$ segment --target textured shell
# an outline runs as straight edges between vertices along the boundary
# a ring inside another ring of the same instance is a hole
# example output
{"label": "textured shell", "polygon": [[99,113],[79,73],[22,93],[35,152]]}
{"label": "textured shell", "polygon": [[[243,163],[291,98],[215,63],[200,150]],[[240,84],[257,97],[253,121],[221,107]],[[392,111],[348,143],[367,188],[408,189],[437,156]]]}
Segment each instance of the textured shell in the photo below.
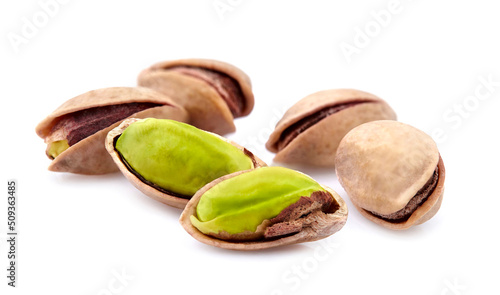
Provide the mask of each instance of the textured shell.
{"label": "textured shell", "polygon": [[[266,148],[272,152],[277,153],[273,161],[277,162],[310,164],[311,165],[333,167],[335,163],[335,153],[342,138],[353,128],[363,123],[376,120],[396,120],[396,114],[386,102],[373,94],[353,89],[333,89],[318,92],[303,98],[289,109],[278,123],[266,144]],[[346,103],[352,101],[371,101],[372,103],[356,105],[340,111],[325,118],[309,128],[294,139],[283,149],[279,152],[277,147],[281,134],[290,126],[304,118],[326,107]]]}
{"label": "textured shell", "polygon": [[[165,104],[165,106],[152,108],[136,113],[129,117],[144,118],[149,117],[171,119],[183,122],[188,120],[187,112],[168,97],[151,89],[140,87],[110,87],[90,91],[75,97],[65,102],[51,114],[39,123],[36,129],[36,133],[45,140],[59,117],[78,111],[95,107],[136,102],[147,102]],[[51,162],[48,169],[52,171],[63,172],[69,172],[83,174],[104,174],[119,171],[104,147],[104,141],[108,132],[112,129],[119,125],[122,121],[119,121],[106,128],[101,130],[73,145],[63,152]]]}
{"label": "textured shell", "polygon": [[226,103],[212,87],[203,81],[180,73],[163,71],[166,69],[177,66],[194,66],[222,72],[236,80],[240,85],[245,101],[245,107],[242,113],[242,116],[248,115],[252,110],[254,105],[254,98],[250,78],[240,69],[230,64],[216,60],[202,59],[182,59],[160,62],[155,64],[141,72],[138,77],[138,85],[152,88],[166,94],[187,110],[191,119],[189,123],[201,129],[222,135],[235,131],[234,119]]}
{"label": "textured shell", "polygon": [[[403,208],[428,181],[440,162],[438,184],[433,194],[424,204],[414,212],[415,216],[409,219],[405,225],[400,224],[395,227],[406,228],[417,222],[426,211],[437,210],[441,201],[444,186],[445,170],[436,145],[432,138],[423,132],[411,126],[395,121],[376,121],[363,124],[355,128],[344,137],[338,149],[336,159],[336,171],[340,182],[356,207],[363,208],[362,213],[366,213],[377,219],[381,219],[363,211],[366,210],[380,214],[391,214]],[[390,228],[394,227],[395,223],[391,223]]]}
{"label": "textured shell", "polygon": [[347,220],[348,211],[347,206],[343,199],[334,191],[328,187],[324,187],[335,199],[340,208],[335,212],[330,214],[321,214],[314,223],[315,226],[306,228],[298,233],[285,237],[267,241],[256,241],[236,242],[221,240],[204,234],[192,225],[190,217],[195,214],[197,206],[202,195],[208,190],[220,182],[249,171],[247,170],[233,173],[214,180],[199,190],[190,200],[182,213],[179,221],[185,230],[193,237],[197,240],[208,245],[226,249],[247,251],[264,249],[287,245],[318,240],[329,236],[340,230],[343,227]]}
{"label": "textured shell", "polygon": [[[173,207],[183,209],[189,201],[188,199],[182,198],[162,192],[146,184],[130,171],[122,161],[119,154],[116,150],[114,144],[115,138],[122,134],[125,129],[131,124],[139,120],[139,119],[132,118],[123,121],[121,124],[109,132],[106,138],[105,143],[106,148],[112,159],[121,172],[135,187],[146,195],[158,201]],[[252,154],[251,156],[255,163],[255,168],[259,167],[268,166],[264,162]],[[246,150],[241,146],[232,141],[214,134],[225,141],[242,150]]]}

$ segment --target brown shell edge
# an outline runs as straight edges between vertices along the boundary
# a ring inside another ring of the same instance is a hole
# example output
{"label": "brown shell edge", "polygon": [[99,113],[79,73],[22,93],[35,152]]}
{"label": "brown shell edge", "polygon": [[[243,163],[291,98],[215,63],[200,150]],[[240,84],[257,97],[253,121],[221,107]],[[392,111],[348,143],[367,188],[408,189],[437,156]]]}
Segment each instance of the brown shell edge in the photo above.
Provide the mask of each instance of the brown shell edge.
{"label": "brown shell edge", "polygon": [[239,68],[226,62],[211,59],[193,58],[188,59],[183,59],[164,61],[154,64],[149,68],[142,72],[150,71],[154,71],[159,69],[163,69],[167,67],[172,67],[180,65],[198,66],[222,72],[230,76],[238,82],[245,98],[245,108],[242,112],[241,116],[246,116],[251,112],[254,106],[254,96],[252,90],[251,80],[247,74]]}
{"label": "brown shell edge", "polygon": [[[48,167],[48,171],[61,172],[68,172],[89,175],[99,175],[116,172],[118,171],[117,167],[107,152],[104,146],[104,142],[108,132],[119,125],[123,120],[111,125],[87,137],[64,151],[57,157],[51,161]],[[128,118],[143,118],[148,117],[163,118],[167,118],[182,122],[188,121],[187,112],[182,108],[175,105],[168,105],[148,109],[134,114]]]}
{"label": "brown shell edge", "polygon": [[147,87],[168,95],[175,101],[186,109],[189,113],[191,118],[189,123],[203,130],[223,135],[234,132],[236,129],[234,122],[234,118],[228,106],[220,96],[216,90],[203,81],[196,78],[184,75],[180,73],[162,71],[162,69],[181,65],[198,66],[223,72],[234,78],[239,84],[244,96],[245,102],[245,107],[239,117],[247,116],[252,110],[254,105],[254,98],[249,77],[242,71],[234,66],[224,62],[214,60],[202,59],[181,59],[175,60],[159,62],[141,71],[136,79],[139,86]]}
{"label": "brown shell edge", "polygon": [[236,129],[233,116],[225,102],[213,88],[199,79],[174,72],[151,71],[141,73],[138,79],[138,84],[144,87],[148,87],[169,96],[179,104],[183,106],[190,115],[190,119],[188,123],[203,130],[216,133],[222,135],[234,132]]}
{"label": "brown shell edge", "polygon": [[392,223],[378,217],[354,203],[353,204],[360,213],[366,218],[373,222],[390,229],[397,230],[405,230],[415,225],[421,224],[427,221],[435,215],[439,209],[443,200],[445,176],[445,168],[443,160],[440,155],[438,164],[439,178],[438,182],[434,191],[428,199],[412,213],[409,219],[404,222],[398,223]]}
{"label": "brown shell edge", "polygon": [[169,97],[153,89],[139,86],[140,87],[110,87],[91,90],[76,96],[66,101],[44,119],[36,126],[35,131],[39,137],[44,138],[48,135],[55,119],[66,114],[89,108],[125,103],[136,102],[149,102],[169,105],[180,109],[180,105],[176,103]]}
{"label": "brown shell edge", "polygon": [[338,147],[343,137],[352,129],[364,123],[377,120],[396,120],[396,115],[390,106],[384,102],[378,101],[375,106],[370,104],[362,104],[343,110],[337,114],[331,115],[312,126],[292,140],[286,147],[276,153],[273,161],[284,163],[299,163],[324,167],[335,167],[335,155]]}
{"label": "brown shell edge", "polygon": [[271,133],[265,147],[270,151],[275,153],[278,152],[276,145],[283,131],[290,126],[307,116],[313,114],[317,111],[327,106],[356,100],[376,101],[385,104],[389,108],[391,107],[381,98],[370,93],[355,89],[331,89],[319,91],[311,94],[301,99],[289,108],[277,124],[275,130]]}
{"label": "brown shell edge", "polygon": [[339,209],[333,213],[321,215],[322,219],[318,220],[315,227],[308,227],[296,234],[287,237],[269,241],[230,242],[218,239],[204,234],[194,227],[190,220],[190,216],[196,213],[196,207],[202,195],[209,189],[220,182],[248,171],[248,170],[233,173],[222,177],[213,181],[202,188],[193,196],[186,206],[180,217],[179,222],[190,235],[197,240],[205,244],[221,248],[230,250],[249,251],[266,249],[281,246],[294,244],[304,242],[310,242],[325,238],[335,233],[341,229],[347,221],[348,209],[344,200],[334,191],[328,187],[322,187],[332,194],[336,201],[339,205]]}
{"label": "brown shell edge", "polygon": [[[126,128],[131,124],[142,119],[133,118],[125,120],[118,126],[110,131],[107,135],[105,143],[106,149],[111,156],[112,159],[120,171],[127,179],[130,182],[140,191],[155,200],[173,207],[181,209],[185,207],[189,200],[171,195],[157,190],[154,188],[145,184],[141,181],[132,173],[128,169],[122,161],[114,146],[114,141],[117,136],[121,135]],[[250,157],[254,160],[255,168],[267,166],[267,164],[250,152]],[[230,143],[245,152],[246,149],[232,141],[213,133],[210,133]]]}

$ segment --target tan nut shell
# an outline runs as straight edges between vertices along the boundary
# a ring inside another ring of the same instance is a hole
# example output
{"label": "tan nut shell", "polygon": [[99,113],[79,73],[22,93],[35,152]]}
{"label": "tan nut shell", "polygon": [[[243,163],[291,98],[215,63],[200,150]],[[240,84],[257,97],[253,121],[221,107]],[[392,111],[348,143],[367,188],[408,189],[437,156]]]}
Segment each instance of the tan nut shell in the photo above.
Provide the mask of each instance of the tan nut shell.
{"label": "tan nut shell", "polygon": [[[383,120],[366,123],[355,128],[344,137],[339,146],[336,158],[336,171],[339,181],[349,196],[356,208],[368,219],[391,229],[405,229],[424,222],[431,218],[439,209],[444,191],[445,168],[436,145],[432,138],[423,132],[409,125],[394,121]],[[398,223],[388,222],[370,213],[391,214],[405,207],[408,202],[423,187],[433,174],[438,166],[439,177],[437,185],[432,194],[423,204],[416,209],[407,221]]]}
{"label": "tan nut shell", "polygon": [[[130,119],[125,120],[118,126],[109,132],[105,141],[105,145],[108,152],[118,168],[125,177],[139,190],[146,195],[157,201],[158,201],[173,207],[183,209],[190,200],[165,193],[154,188],[141,181],[137,176],[130,172],[126,165],[123,163],[119,154],[116,150],[114,144],[115,138],[122,134],[125,129],[131,124],[141,119],[130,118]],[[247,150],[249,156],[254,160],[255,168],[267,166],[267,164]],[[229,143],[243,151],[245,150],[245,148],[230,140],[222,137],[216,134],[212,134]]]}
{"label": "tan nut shell", "polygon": [[223,135],[235,131],[234,118],[228,106],[220,96],[210,85],[199,79],[175,72],[163,71],[166,69],[177,66],[191,66],[200,67],[221,72],[226,74],[236,80],[240,85],[245,101],[245,108],[243,109],[242,116],[246,116],[252,111],[254,104],[254,96],[252,91],[250,78],[240,69],[230,64],[216,60],[204,59],[181,59],[179,60],[166,61],[157,63],[142,71],[138,77],[138,85],[151,88],[166,94],[187,110],[191,118],[189,123],[201,129]]}
{"label": "tan nut shell", "polygon": [[304,228],[301,232],[285,237],[267,241],[256,241],[236,242],[221,240],[204,234],[192,225],[189,217],[196,213],[196,208],[202,195],[211,188],[220,182],[248,171],[237,172],[224,176],[213,181],[201,188],[190,200],[182,213],[179,221],[185,230],[193,237],[197,240],[208,245],[231,250],[240,250],[245,251],[258,250],[299,243],[304,242],[309,242],[319,240],[327,237],[335,233],[341,229],[347,221],[348,209],[344,200],[334,191],[330,188],[324,187],[335,199],[339,206],[339,209],[333,213],[317,215],[314,216],[315,220],[312,227]]}
{"label": "tan nut shell", "polygon": [[[183,122],[187,121],[188,117],[186,111],[172,101],[166,96],[151,89],[139,87],[110,87],[90,91],[75,97],[65,102],[51,114],[38,124],[36,128],[36,133],[45,140],[50,134],[52,128],[60,116],[89,108],[119,104],[137,102],[147,102],[165,104],[165,106],[152,108],[136,113],[130,117],[144,118],[148,117],[161,118],[167,118]],[[69,172],[81,174],[104,174],[118,171],[118,169],[104,147],[104,141],[106,136],[109,131],[119,125],[121,121],[115,123],[108,127],[99,131],[75,144],[63,152],[52,161],[48,168],[51,171],[64,172]]]}
{"label": "tan nut shell", "polygon": [[[343,137],[353,128],[363,123],[376,120],[396,120],[396,114],[386,102],[373,94],[353,89],[332,89],[314,93],[300,100],[288,110],[277,124],[275,129],[266,143],[266,147],[269,151],[277,153],[273,161],[287,163],[296,163],[320,166],[333,167],[335,163],[335,154],[338,146]],[[290,126],[304,118],[326,107],[346,103],[351,101],[373,101],[373,103],[365,103],[353,106],[330,115],[309,128],[294,139],[283,149],[279,152],[277,147],[281,134]]]}

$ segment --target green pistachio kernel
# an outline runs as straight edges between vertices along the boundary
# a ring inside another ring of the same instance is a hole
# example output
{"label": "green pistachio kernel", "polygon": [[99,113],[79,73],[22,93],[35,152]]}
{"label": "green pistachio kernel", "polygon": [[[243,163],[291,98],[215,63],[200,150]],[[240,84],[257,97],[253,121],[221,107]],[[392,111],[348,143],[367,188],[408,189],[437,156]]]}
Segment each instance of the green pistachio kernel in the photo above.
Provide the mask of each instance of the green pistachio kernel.
{"label": "green pistachio kernel", "polygon": [[255,232],[260,224],[264,221],[275,217],[287,207],[297,202],[301,196],[309,198],[314,191],[327,191],[315,181],[306,175],[293,170],[281,167],[263,167],[239,175],[220,182],[205,192],[201,197],[196,209],[196,216],[190,216],[191,223],[204,234],[216,234],[223,232],[234,234],[246,232]]}
{"label": "green pistachio kernel", "polygon": [[54,159],[67,149],[69,148],[68,141],[66,140],[61,140],[59,141],[51,142],[48,147],[47,151],[47,155]]}
{"label": "green pistachio kernel", "polygon": [[221,138],[187,124],[171,120],[150,118],[130,124],[116,141],[115,148],[132,169],[146,180],[170,192],[186,196],[192,196],[196,191],[209,182],[224,175],[239,171],[253,168],[253,162],[244,152]]}

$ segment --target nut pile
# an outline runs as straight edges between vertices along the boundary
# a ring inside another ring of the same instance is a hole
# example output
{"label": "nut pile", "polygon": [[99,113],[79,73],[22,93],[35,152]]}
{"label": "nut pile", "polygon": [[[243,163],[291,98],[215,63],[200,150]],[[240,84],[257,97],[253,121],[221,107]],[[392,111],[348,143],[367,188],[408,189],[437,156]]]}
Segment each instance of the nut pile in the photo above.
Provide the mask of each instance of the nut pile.
{"label": "nut pile", "polygon": [[[183,209],[179,222],[192,237],[208,245],[235,250],[255,250],[321,239],[332,235],[345,225],[348,213],[347,205],[337,193],[301,172],[283,167],[269,167],[251,151],[222,136],[235,130],[234,119],[250,114],[255,104],[249,77],[237,67],[220,61],[201,59],[183,59],[157,63],[139,73],[137,87],[115,87],[93,90],[66,101],[36,127],[36,132],[47,144],[46,154],[52,160],[48,170],[84,174],[104,174],[119,171],[138,189],[146,195],[165,204]],[[352,89],[330,89],[309,95],[292,106],[277,124],[266,145],[269,151],[276,153],[274,162],[334,167],[340,183],[356,208],[367,219],[390,229],[402,230],[427,221],[438,211],[443,197],[445,173],[444,165],[436,145],[430,137],[418,129],[396,121],[396,113],[384,100],[370,93]]]}

